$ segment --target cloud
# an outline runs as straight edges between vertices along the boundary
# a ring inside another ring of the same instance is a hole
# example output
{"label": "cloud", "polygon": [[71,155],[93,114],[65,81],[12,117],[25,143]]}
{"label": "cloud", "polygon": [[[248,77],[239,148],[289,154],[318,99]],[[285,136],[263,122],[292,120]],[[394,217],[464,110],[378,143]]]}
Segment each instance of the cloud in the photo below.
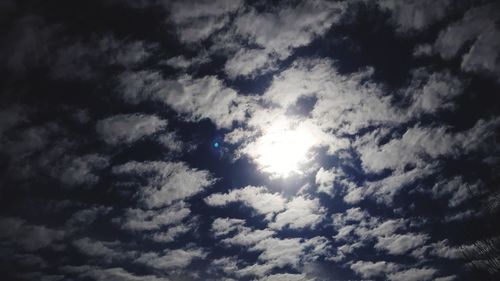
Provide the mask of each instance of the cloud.
{"label": "cloud", "polygon": [[470,9],[464,14],[463,18],[451,24],[440,33],[434,44],[434,51],[438,53],[445,59],[450,59],[458,55],[460,50],[472,41],[470,48],[467,48],[468,52],[462,56],[461,68],[466,71],[478,73],[483,73],[496,79],[500,73],[500,65],[498,61],[500,45],[500,31],[496,23],[498,14],[500,7],[495,3],[489,3]]}
{"label": "cloud", "polygon": [[[328,147],[328,154],[332,154],[346,147],[348,143],[345,139],[339,139],[335,135],[327,133],[311,119],[296,118],[285,115],[283,109],[255,108],[250,118],[247,123],[247,132],[239,130],[228,137],[235,140],[244,139],[236,153],[236,157],[247,156],[257,165],[259,170],[268,174],[273,178],[286,177],[293,175],[303,175],[307,173],[307,167],[314,167],[313,162],[316,155],[314,149]],[[293,154],[289,153],[292,149],[295,150]]]}
{"label": "cloud", "polygon": [[331,195],[333,191],[332,191],[334,187],[334,182],[336,174],[337,174],[335,170],[326,170],[322,167],[321,167],[316,174],[315,178],[315,182],[318,186],[318,192],[323,192]]}
{"label": "cloud", "polygon": [[241,48],[226,62],[224,70],[232,77],[243,76],[251,76],[259,74],[259,70],[263,72],[273,70],[276,68],[275,63],[276,65],[277,58],[266,52],[260,49],[251,49]]}
{"label": "cloud", "polygon": [[431,72],[426,69],[420,68],[412,71],[412,76],[410,84],[405,90],[405,94],[410,100],[410,105],[408,109],[408,116],[417,116],[420,114],[434,114],[446,110],[453,110],[456,106],[456,98],[464,92],[465,83],[457,77],[453,76],[449,71],[437,72]]}
{"label": "cloud", "polygon": [[437,271],[436,269],[430,268],[414,268],[390,274],[388,276],[388,280],[393,281],[420,281],[431,280]]}
{"label": "cloud", "polygon": [[10,31],[4,38],[6,44],[2,49],[0,59],[2,67],[14,72],[14,73],[21,74],[34,67],[38,67],[47,63],[47,59],[50,55],[50,51],[54,46],[53,38],[60,30],[62,26],[48,24],[42,17],[33,15],[28,15],[20,18],[11,24]]}
{"label": "cloud", "polygon": [[202,191],[206,188],[212,185],[215,181],[207,171],[190,168],[183,162],[167,162],[155,161],[141,162],[131,161],[124,164],[113,167],[112,172],[117,175],[121,175],[124,177],[128,175],[134,178],[127,182],[138,187],[138,197],[145,207],[151,208],[155,208],[167,206],[176,201],[188,198]]}
{"label": "cloud", "polygon": [[131,144],[145,137],[150,136],[165,128],[168,122],[154,115],[134,114],[121,114],[99,120],[96,125],[96,131],[105,142],[112,145],[123,144]]}
{"label": "cloud", "polygon": [[213,259],[210,264],[211,266],[210,271],[213,272],[217,271],[221,271],[228,275],[234,273],[238,268],[238,261],[237,257],[223,257],[221,258]]}
{"label": "cloud", "polygon": [[79,252],[91,257],[101,257],[104,261],[108,262],[124,260],[133,258],[136,254],[135,252],[123,251],[119,249],[115,249],[119,242],[108,242],[93,240],[87,237],[76,240],[72,244],[77,248]]}
{"label": "cloud", "polygon": [[434,279],[434,281],[451,281],[456,280],[457,277],[454,275],[450,275],[452,276],[439,277]]}
{"label": "cloud", "polygon": [[360,138],[356,144],[357,148],[361,155],[361,159],[364,169],[371,172],[379,172],[385,169],[390,169],[403,170],[406,165],[415,165],[419,167],[427,165],[426,157],[433,159],[443,156],[456,157],[481,148],[480,145],[487,141],[493,134],[492,129],[498,126],[499,119],[486,120],[480,120],[470,129],[456,133],[450,132],[450,128],[442,126],[440,127],[427,127],[419,126],[409,127],[400,138],[394,138],[384,145],[378,146],[375,142],[367,140],[374,136],[369,134],[366,138]]}
{"label": "cloud", "polygon": [[310,239],[288,238],[283,239],[275,238],[268,238],[260,241],[249,249],[252,251],[260,251],[261,253],[258,258],[260,260],[272,265],[275,267],[282,267],[289,265],[297,269],[301,263],[307,260],[313,260],[320,255],[324,255],[328,244],[327,240],[323,237],[315,237]]}
{"label": "cloud", "polygon": [[82,265],[84,266],[65,266],[61,268],[65,273],[72,275],[76,275],[80,280],[90,278],[97,281],[168,281],[171,279],[165,278],[160,278],[153,275],[142,275],[142,276],[131,273],[122,268],[117,267],[109,268],[104,268],[96,266]]}
{"label": "cloud", "polygon": [[[211,228],[213,233],[216,238],[221,236],[225,237],[221,242],[228,245],[250,246],[254,245],[263,239],[269,238],[276,233],[272,230],[265,229],[263,230],[255,230],[248,227],[244,226],[245,222],[244,220],[228,218],[218,218],[214,220]],[[230,237],[227,236],[232,233]]]}
{"label": "cloud", "polygon": [[48,123],[38,126],[32,126],[18,130],[14,130],[11,135],[2,139],[2,146],[0,149],[3,153],[10,156],[15,159],[22,159],[31,155],[41,150],[50,144],[50,138],[57,136],[61,133],[61,127],[54,123]]}
{"label": "cloud", "polygon": [[244,225],[244,221],[239,219],[219,218],[212,223],[212,231],[216,237],[221,237],[223,238],[219,241],[227,246],[242,246],[251,252],[260,252],[258,259],[261,263],[241,267],[237,261],[233,260],[227,266],[239,268],[233,272],[239,277],[252,275],[255,276],[263,276],[267,274],[274,268],[282,268],[288,265],[298,269],[306,262],[315,260],[321,256],[325,256],[330,248],[328,241],[325,237],[317,236],[309,239],[299,238],[281,238],[275,237],[276,233],[270,229],[253,229]]}
{"label": "cloud", "polygon": [[377,262],[365,261],[358,261],[351,264],[350,267],[352,270],[364,278],[371,278],[383,275],[387,277],[387,274],[396,272],[401,266],[390,262],[382,261]]}
{"label": "cloud", "polygon": [[429,236],[425,234],[415,234],[411,233],[409,234],[396,234],[389,236],[384,237],[380,237],[374,247],[379,250],[386,250],[390,254],[395,255],[399,255],[404,254],[410,250],[416,247],[423,245],[429,238]]}
{"label": "cloud", "polygon": [[205,39],[224,27],[228,24],[230,15],[234,13],[244,6],[244,1],[238,0],[225,0],[205,1],[173,1],[169,8],[171,12],[168,18],[171,21],[176,25],[178,38],[182,43],[196,43]]}
{"label": "cloud", "polygon": [[98,217],[103,216],[109,213],[113,209],[112,207],[98,206],[93,206],[86,208],[82,208],[77,211],[66,221],[66,225],[72,228],[87,227],[93,223]]}
{"label": "cloud", "polygon": [[151,239],[156,242],[163,243],[173,242],[175,241],[177,237],[190,231],[194,229],[196,225],[192,224],[179,224],[181,225],[171,226],[165,231],[156,233],[151,236]]}
{"label": "cloud", "polygon": [[221,128],[227,128],[232,126],[234,122],[239,122],[244,120],[246,110],[246,98],[238,95],[234,90],[225,86],[223,82],[214,76],[207,76],[200,78],[193,78],[188,75],[183,75],[174,80],[164,79],[159,72],[147,71],[141,71],[133,72],[129,71],[121,74],[119,78],[119,90],[124,100],[129,103],[133,104],[137,104],[143,101],[156,101],[166,104],[178,113],[188,121],[197,122],[204,119],[208,119]]}
{"label": "cloud", "polygon": [[443,180],[436,183],[432,188],[431,193],[433,198],[449,197],[449,202],[448,204],[450,208],[456,207],[478,194],[479,194],[479,183],[470,184],[464,181],[462,177],[458,176],[447,180]]}
{"label": "cloud", "polygon": [[165,270],[182,269],[186,268],[194,259],[203,259],[208,255],[203,249],[199,248],[187,248],[185,249],[166,250],[162,252],[164,253],[150,252],[141,254],[135,261],[136,263],[143,264],[149,267],[161,270]]}
{"label": "cloud", "polygon": [[[270,193],[266,188],[262,187],[247,186],[246,188],[233,190],[225,194],[212,194],[204,200],[209,206],[224,206],[233,202],[240,202],[253,209],[259,214],[265,215],[267,221],[272,221],[268,224],[271,228],[280,229],[287,227],[294,229],[307,228],[305,227],[314,228],[323,218],[325,210],[320,204],[318,199],[311,199],[300,196],[294,198],[287,202],[287,200],[277,193]],[[274,214],[276,216],[273,221]]]}
{"label": "cloud", "polygon": [[61,240],[66,237],[66,232],[63,230],[54,229],[41,225],[33,225],[28,223],[22,219],[11,217],[0,217],[0,228],[1,232],[0,237],[4,241],[0,244],[7,245],[17,245],[22,249],[29,252],[35,251],[44,248],[48,247]]}
{"label": "cloud", "polygon": [[39,69],[47,70],[48,77],[55,79],[88,81],[102,76],[108,67],[130,68],[141,64],[150,56],[155,47],[154,43],[149,45],[142,41],[121,40],[110,34],[88,38],[81,37],[67,26],[61,23],[54,23],[35,13],[28,13],[12,22],[9,31],[2,39],[8,42],[3,48],[0,57],[2,67],[11,71],[13,75],[18,77],[31,71]]}
{"label": "cloud", "polygon": [[[25,127],[13,128],[4,136],[0,135],[0,153],[9,160],[8,170],[11,172],[6,176],[19,181],[28,181],[36,178],[39,183],[55,179],[62,185],[51,182],[51,186],[64,188],[73,187],[91,187],[98,183],[104,169],[108,167],[110,159],[107,155],[99,153],[82,153],[81,147],[87,142],[87,138],[73,132],[58,121],[49,121],[44,123]],[[28,110],[26,110],[24,118],[28,118]],[[19,118],[14,111],[14,118]],[[26,165],[27,160],[30,164]]]}
{"label": "cloud", "polygon": [[[234,22],[234,27],[231,31],[233,36],[246,40],[256,45],[256,47],[251,49],[246,48],[239,51],[226,62],[225,69],[226,73],[231,77],[244,76],[249,76],[264,68],[272,68],[277,60],[282,60],[290,56],[295,48],[307,45],[318,36],[324,34],[333,24],[337,23],[341,20],[344,7],[343,3],[333,3],[325,1],[308,1],[299,3],[295,5],[286,5],[278,10],[274,10],[263,12],[257,12],[253,7],[237,17]],[[250,60],[253,56],[257,60]]]}
{"label": "cloud", "polygon": [[285,210],[282,212],[277,214],[274,221],[268,225],[273,228],[281,229],[285,227],[288,227],[292,229],[310,228],[314,228],[323,220],[325,213],[325,209],[321,205],[318,199],[311,199],[300,196],[298,196],[287,202]]}
{"label": "cloud", "polygon": [[134,231],[153,230],[157,230],[164,226],[174,225],[179,223],[189,216],[191,212],[183,201],[162,209],[146,210],[130,208],[126,210],[124,216],[115,219],[114,221],[118,223],[122,229]]}
{"label": "cloud", "polygon": [[105,168],[109,165],[109,161],[108,157],[103,156],[95,154],[83,155],[85,156],[68,157],[64,166],[62,164],[60,167],[53,170],[54,176],[59,178],[62,183],[72,186],[79,185],[87,185],[91,186],[97,183],[99,179],[99,173]]}
{"label": "cloud", "polygon": [[266,229],[261,230],[257,229],[258,230],[253,230],[247,227],[240,227],[237,232],[234,236],[223,239],[221,242],[227,245],[236,245],[248,247],[256,244],[265,239],[272,237],[276,233],[272,230]]}
{"label": "cloud", "polygon": [[427,166],[419,167],[407,171],[395,172],[391,175],[378,181],[368,182],[362,187],[351,186],[348,190],[346,195],[343,200],[351,204],[359,202],[368,197],[376,200],[376,202],[391,205],[394,201],[394,197],[399,194],[401,191],[415,183],[439,171],[436,165],[428,164]]}
{"label": "cloud", "polygon": [[98,39],[94,39],[89,42],[85,42],[84,40],[74,39],[75,42],[69,45],[62,45],[54,53],[51,62],[51,77],[57,79],[86,80],[94,79],[102,75],[107,66],[116,66],[128,69],[139,65],[149,58],[155,46],[149,45],[142,41],[128,41],[120,40],[111,35],[108,35]]}
{"label": "cloud", "polygon": [[213,222],[211,228],[212,231],[216,237],[221,236],[223,236],[229,234],[229,233],[242,228],[245,222],[245,221],[241,219],[227,218],[216,218]]}
{"label": "cloud", "polygon": [[191,58],[187,58],[181,55],[170,58],[169,59],[165,61],[165,64],[170,66],[174,68],[181,69],[185,70],[194,66],[198,66],[202,64],[207,63],[209,62],[209,58],[206,54],[202,54]]}
{"label": "cloud", "polygon": [[303,274],[293,274],[283,273],[281,274],[275,274],[260,278],[259,281],[311,281],[316,280],[307,277]]}
{"label": "cloud", "polygon": [[464,259],[464,253],[472,249],[475,246],[466,244],[457,246],[450,245],[450,242],[446,239],[415,249],[411,254],[411,255],[419,259],[422,259],[429,256],[433,256],[451,260],[456,259]]}
{"label": "cloud", "polygon": [[405,34],[411,32],[422,31],[428,28],[435,23],[441,20],[448,15],[450,8],[452,4],[450,0],[440,0],[436,1],[428,0],[423,1],[419,0],[406,0],[402,1],[394,0],[380,0],[376,2],[382,10],[390,11],[391,18],[390,19],[392,23],[396,26],[396,31],[401,34]]}
{"label": "cloud", "polygon": [[265,215],[267,220],[270,220],[276,213],[285,209],[286,199],[277,193],[271,193],[264,187],[247,186],[242,189],[236,189],[224,194],[217,193],[211,195],[204,200],[208,205],[215,206],[223,206],[233,202],[240,202],[254,209],[259,214]]}
{"label": "cloud", "polygon": [[285,109],[296,103],[300,97],[316,97],[316,101],[310,114],[314,121],[324,130],[334,130],[337,134],[347,133],[352,134],[366,127],[378,125],[389,125],[393,123],[399,123],[405,118],[397,109],[392,107],[389,96],[384,96],[381,88],[370,80],[374,70],[369,68],[359,72],[348,75],[342,75],[338,73],[333,61],[326,59],[298,59],[290,67],[275,77],[270,87],[263,95],[263,99],[278,105]]}
{"label": "cloud", "polygon": [[27,121],[26,118],[27,117],[25,112],[23,111],[26,110],[18,106],[10,106],[5,108],[0,109],[0,139],[3,138],[3,134],[11,129],[15,127],[24,121]]}
{"label": "cloud", "polygon": [[359,243],[359,247],[368,240],[377,239],[394,235],[397,231],[406,229],[409,221],[402,219],[392,219],[373,216],[369,214],[366,210],[362,210],[360,207],[356,207],[345,210],[343,213],[337,213],[332,216],[333,225],[337,233],[334,237],[337,241],[347,241],[351,243]]}
{"label": "cloud", "polygon": [[158,137],[158,142],[164,146],[168,151],[174,154],[180,153],[184,151],[184,150],[188,150],[188,151],[194,148],[196,146],[187,144],[180,140],[176,133],[172,132],[166,132],[164,133]]}

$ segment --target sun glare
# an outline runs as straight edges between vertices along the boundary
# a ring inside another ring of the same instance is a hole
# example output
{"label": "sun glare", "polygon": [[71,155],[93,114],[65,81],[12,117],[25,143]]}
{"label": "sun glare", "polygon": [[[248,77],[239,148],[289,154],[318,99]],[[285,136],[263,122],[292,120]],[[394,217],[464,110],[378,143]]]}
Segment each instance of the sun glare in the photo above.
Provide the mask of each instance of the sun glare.
{"label": "sun glare", "polygon": [[256,143],[255,160],[264,172],[268,172],[277,177],[286,177],[294,173],[301,173],[301,165],[306,163],[308,159],[307,154],[316,142],[313,135],[303,126],[292,127],[288,122],[276,122],[267,129],[261,137],[257,139]]}

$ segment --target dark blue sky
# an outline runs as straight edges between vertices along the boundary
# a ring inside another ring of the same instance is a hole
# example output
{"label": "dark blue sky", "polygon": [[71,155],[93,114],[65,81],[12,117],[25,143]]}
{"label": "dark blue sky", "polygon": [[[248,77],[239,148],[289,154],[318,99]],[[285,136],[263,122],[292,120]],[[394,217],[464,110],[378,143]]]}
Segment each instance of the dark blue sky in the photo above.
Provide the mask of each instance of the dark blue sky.
{"label": "dark blue sky", "polygon": [[138,280],[171,281],[217,280],[268,281],[383,280],[414,281],[497,280],[500,273],[498,262],[498,191],[500,107],[500,6],[494,1],[409,0],[303,1],[162,1],[107,0],[103,1],[1,1],[0,8],[0,280]]}

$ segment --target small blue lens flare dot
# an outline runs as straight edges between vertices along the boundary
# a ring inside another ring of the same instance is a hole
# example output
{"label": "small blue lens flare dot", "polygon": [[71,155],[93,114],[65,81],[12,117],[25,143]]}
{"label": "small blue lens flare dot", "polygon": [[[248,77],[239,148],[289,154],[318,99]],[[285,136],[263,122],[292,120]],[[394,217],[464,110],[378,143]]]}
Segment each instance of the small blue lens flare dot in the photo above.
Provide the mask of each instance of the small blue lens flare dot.
{"label": "small blue lens flare dot", "polygon": [[214,142],[213,145],[214,148],[219,148],[220,145],[219,142]]}

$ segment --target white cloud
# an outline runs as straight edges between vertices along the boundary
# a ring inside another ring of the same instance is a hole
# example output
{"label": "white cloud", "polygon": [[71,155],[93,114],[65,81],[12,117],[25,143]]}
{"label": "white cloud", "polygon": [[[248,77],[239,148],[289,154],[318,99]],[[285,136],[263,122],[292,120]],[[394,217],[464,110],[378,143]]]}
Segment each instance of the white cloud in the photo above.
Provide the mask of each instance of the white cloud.
{"label": "white cloud", "polygon": [[239,136],[230,136],[236,139],[244,138],[245,134],[256,137],[246,138],[236,153],[238,157],[245,155],[250,157],[257,166],[260,171],[267,173],[273,178],[286,177],[293,175],[302,175],[308,172],[307,167],[310,167],[316,155],[315,149],[321,147],[328,147],[328,154],[332,154],[348,145],[346,139],[339,139],[335,135],[327,133],[311,119],[296,118],[285,115],[284,109],[272,109],[260,107],[253,110],[252,115],[247,123],[248,130],[252,132],[235,131]]}
{"label": "white cloud", "polygon": [[288,227],[292,229],[311,228],[315,228],[323,219],[325,214],[325,209],[321,205],[318,199],[311,199],[300,196],[295,197],[288,202],[286,204],[285,210],[282,212],[277,214],[274,221],[268,225],[273,228],[281,229],[285,227]]}
{"label": "white cloud", "polygon": [[338,174],[333,169],[331,170],[326,170],[322,167],[321,167],[316,174],[315,178],[315,182],[318,186],[318,192],[323,192],[331,195],[333,191],[334,186],[333,186],[336,174]]}
{"label": "white cloud", "polygon": [[469,42],[473,42],[468,51],[462,58],[461,66],[463,70],[478,73],[485,73],[496,79],[500,73],[500,64],[498,63],[500,44],[500,30],[496,24],[498,11],[500,11],[500,7],[495,3],[490,3],[468,10],[463,17],[463,18],[453,23],[443,30],[434,44],[434,50],[440,54],[445,59],[450,59],[456,56],[463,47]]}
{"label": "white cloud", "polygon": [[270,229],[253,229],[244,225],[244,221],[237,219],[217,218],[212,225],[212,230],[216,237],[225,237],[219,241],[227,246],[241,246],[252,252],[260,252],[258,259],[261,263],[241,267],[236,261],[230,263],[231,268],[239,268],[233,272],[239,277],[246,276],[263,276],[268,273],[274,268],[282,268],[286,266],[290,266],[299,269],[305,262],[314,260],[321,256],[326,256],[330,248],[328,240],[324,237],[318,236],[309,239],[297,238],[287,238],[283,239],[275,237],[276,233]]}
{"label": "white cloud", "polygon": [[332,217],[333,225],[337,231],[337,235],[333,236],[337,241],[347,241],[352,244],[356,244],[355,248],[345,246],[343,252],[349,253],[353,250],[362,246],[368,241],[393,236],[399,230],[406,230],[408,223],[408,221],[404,219],[391,219],[378,217],[370,215],[368,212],[358,207],[354,208],[351,208],[341,213],[334,214]]}
{"label": "white cloud", "polygon": [[432,278],[438,270],[431,268],[414,268],[390,274],[388,276],[388,280],[393,281],[421,281],[432,280]]}
{"label": "white cloud", "polygon": [[154,230],[160,229],[163,226],[171,225],[180,223],[183,220],[190,215],[191,211],[182,201],[178,203],[163,209],[146,210],[129,208],[122,217],[115,219],[122,229],[133,230],[131,231]]}
{"label": "white cloud", "polygon": [[276,213],[285,209],[286,199],[282,197],[279,193],[271,193],[264,187],[247,186],[242,189],[236,189],[224,194],[213,194],[206,198],[205,201],[208,205],[215,206],[223,206],[233,202],[240,202],[254,209],[258,213],[266,216],[266,220],[270,220]]}
{"label": "white cloud", "polygon": [[186,144],[181,140],[180,140],[176,133],[172,132],[165,132],[158,137],[158,142],[164,146],[168,151],[174,154],[180,153],[184,151],[185,150],[189,150],[193,148],[195,146]]}
{"label": "white cloud", "polygon": [[[227,61],[225,68],[226,72],[230,77],[245,76],[251,75],[264,68],[274,68],[274,63],[278,60],[282,60],[290,56],[294,49],[298,47],[307,45],[315,38],[323,34],[329,29],[331,25],[340,21],[345,8],[343,3],[335,3],[319,0],[303,2],[298,4],[282,6],[279,10],[274,10],[263,12],[257,12],[253,7],[237,17],[234,22],[234,28],[230,30],[231,34],[230,39],[234,40],[233,36],[241,40],[247,40],[258,46],[252,49],[247,49],[239,51]],[[257,58],[256,60],[250,60],[251,56]]]}
{"label": "white cloud", "polygon": [[152,135],[166,127],[167,122],[154,115],[134,114],[120,114],[100,120],[96,125],[96,131],[106,143],[114,145],[123,143],[124,144],[130,144],[148,136]]}
{"label": "white cloud", "polygon": [[365,261],[358,261],[351,264],[350,267],[352,270],[364,278],[371,278],[376,277],[382,275],[387,276],[387,274],[392,273],[398,270],[401,266],[390,262],[382,261],[377,262]]}
{"label": "white cloud", "polygon": [[212,260],[211,265],[210,271],[217,271],[219,270],[227,274],[231,274],[237,271],[238,269],[238,264],[239,260],[235,257],[231,257],[224,257]]}
{"label": "white cloud", "polygon": [[415,249],[411,254],[413,256],[419,259],[422,259],[429,255],[442,258],[449,259],[460,259],[464,258],[464,253],[474,247],[471,245],[466,245],[452,246],[447,239],[445,239],[440,241],[426,245],[420,248]]}
{"label": "white cloud", "polygon": [[281,106],[285,109],[294,104],[302,97],[316,97],[317,100],[310,114],[316,123],[325,130],[332,130],[336,132],[353,134],[359,130],[373,125],[399,123],[405,119],[402,113],[391,106],[389,97],[383,95],[383,91],[368,79],[372,76],[374,69],[369,69],[349,75],[342,75],[337,72],[333,61],[326,59],[303,59],[294,62],[289,68],[275,77],[271,85],[264,95],[263,99]]}
{"label": "white cloud", "polygon": [[348,199],[350,194],[347,194],[345,198],[346,202],[353,203],[358,202],[369,195],[379,203],[383,203],[389,205],[393,203],[394,197],[406,187],[438,171],[436,165],[427,165],[429,166],[420,167],[407,171],[395,172],[391,175],[383,179],[376,181],[366,183],[366,186],[349,190],[349,192],[356,192],[358,197],[350,202],[346,200]]}
{"label": "white cloud", "polygon": [[416,116],[421,113],[435,113],[439,111],[454,109],[455,107],[455,99],[463,93],[465,83],[457,77],[453,76],[449,71],[437,72],[431,72],[426,69],[420,68],[412,71],[412,79],[409,86],[405,90],[405,94],[411,100],[411,104],[408,110],[409,117]]}
{"label": "white cloud", "polygon": [[[221,240],[221,244],[222,243],[229,246],[235,246],[235,245],[248,247],[256,244],[260,241],[267,238],[272,237],[275,233],[274,231],[266,229],[261,230],[259,229],[252,229],[248,227],[244,226],[245,221],[238,219],[222,218],[218,218],[213,221],[212,227],[212,231],[215,237],[225,236],[225,238]],[[233,234],[229,237],[226,236],[231,233]]]}
{"label": "white cloud", "polygon": [[307,240],[296,238],[288,238],[284,239],[274,238],[268,238],[260,241],[249,249],[253,251],[260,251],[261,253],[258,258],[258,259],[274,266],[275,267],[283,267],[287,265],[298,268],[305,259],[313,259],[319,255],[323,254],[327,247],[327,240],[321,237],[317,237]]}
{"label": "white cloud", "polygon": [[262,71],[267,71],[272,70],[276,68],[275,64],[278,59],[265,51],[260,49],[253,49],[241,48],[226,62],[224,70],[232,77],[240,76],[254,76],[259,74],[259,70]]}
{"label": "white cloud", "polygon": [[433,198],[449,197],[448,205],[452,208],[460,205],[469,199],[479,194],[479,183],[469,184],[471,183],[464,182],[463,178],[459,176],[453,178],[437,182],[432,188],[431,193]]}
{"label": "white cloud", "polygon": [[272,230],[265,229],[261,230],[257,229],[258,230],[253,230],[247,227],[241,227],[237,233],[234,236],[223,239],[221,242],[228,245],[235,245],[244,246],[248,247],[256,244],[265,239],[272,237],[276,233]]}
{"label": "white cloud", "polygon": [[312,281],[316,279],[307,278],[305,274],[295,274],[283,273],[281,274],[275,274],[264,277],[259,279],[259,281]]}
{"label": "white cloud", "polygon": [[416,247],[423,245],[429,238],[429,236],[425,234],[416,234],[411,233],[407,234],[396,234],[389,236],[383,237],[379,237],[377,242],[374,247],[379,250],[384,250],[393,255],[399,255],[403,254]]}
{"label": "white cloud", "polygon": [[171,226],[166,231],[155,233],[151,236],[150,236],[153,241],[163,243],[174,242],[177,237],[190,231],[194,228],[194,224],[179,224],[181,225]]}
{"label": "white cloud", "polygon": [[434,279],[434,281],[452,281],[457,279],[458,278],[454,275],[450,275],[452,276],[439,277]]}
{"label": "white cloud", "polygon": [[163,162],[159,161],[141,162],[132,161],[112,168],[113,173],[119,175],[131,175],[140,180],[136,184],[139,188],[138,195],[142,203],[149,208],[156,208],[170,205],[172,202],[190,197],[202,191],[214,183],[215,181],[207,171],[190,168],[183,162]]}
{"label": "white cloud", "polygon": [[295,197],[288,201],[278,193],[270,193],[266,188],[262,187],[247,186],[246,188],[233,190],[228,193],[224,194],[217,193],[205,198],[205,202],[211,206],[224,206],[233,202],[240,202],[254,209],[259,214],[265,215],[267,221],[270,221],[269,225],[271,228],[280,229],[287,227],[294,229],[307,228],[305,227],[314,228],[323,219],[325,210],[320,204],[319,199],[311,199],[301,196]]}
{"label": "white cloud", "polygon": [[382,9],[390,11],[391,15],[391,20],[394,25],[396,25],[396,31],[402,34],[410,32],[420,31],[424,30],[445,17],[449,11],[452,1],[448,0],[400,0],[380,0],[376,2]]}
{"label": "white cloud", "polygon": [[374,135],[368,135],[358,140],[356,144],[357,149],[361,154],[361,158],[364,169],[371,172],[379,172],[385,169],[391,169],[402,170],[409,164],[420,166],[426,166],[428,161],[422,158],[430,157],[432,160],[442,156],[456,157],[478,149],[483,149],[480,145],[493,135],[492,129],[498,126],[500,119],[493,119],[488,121],[480,120],[471,128],[467,130],[455,133],[446,127],[423,127],[418,125],[407,129],[405,133],[399,138],[394,138],[384,145],[378,146],[373,140]]}
{"label": "white cloud", "polygon": [[212,231],[216,237],[226,235],[235,230],[240,229],[242,228],[245,222],[245,221],[241,219],[227,218],[216,218],[213,222],[211,228]]}
{"label": "white cloud", "polygon": [[149,267],[162,270],[166,270],[181,269],[185,268],[195,259],[203,259],[208,255],[203,249],[199,248],[187,248],[185,249],[167,250],[162,253],[152,252],[144,253],[139,256],[134,262],[145,265]]}
{"label": "white cloud", "polygon": [[206,54],[202,54],[191,58],[187,58],[181,55],[182,56],[177,56],[170,58],[169,59],[165,61],[165,64],[178,69],[187,69],[191,67],[200,65],[209,62],[209,58]]}
{"label": "white cloud", "polygon": [[256,264],[249,265],[240,269],[236,270],[236,275],[241,277],[248,276],[263,276],[269,273],[274,267],[275,266],[268,263],[254,263]]}
{"label": "white cloud", "polygon": [[246,110],[246,98],[242,96],[238,96],[234,90],[225,86],[223,82],[214,76],[207,76],[200,78],[193,78],[187,75],[180,76],[175,80],[164,79],[159,72],[145,71],[139,71],[137,72],[124,72],[119,78],[120,90],[125,101],[134,104],[144,101],[157,101],[165,104],[169,106],[188,121],[199,121],[205,119],[209,119],[219,127],[227,128],[232,126],[233,122],[239,122],[244,120]]}

